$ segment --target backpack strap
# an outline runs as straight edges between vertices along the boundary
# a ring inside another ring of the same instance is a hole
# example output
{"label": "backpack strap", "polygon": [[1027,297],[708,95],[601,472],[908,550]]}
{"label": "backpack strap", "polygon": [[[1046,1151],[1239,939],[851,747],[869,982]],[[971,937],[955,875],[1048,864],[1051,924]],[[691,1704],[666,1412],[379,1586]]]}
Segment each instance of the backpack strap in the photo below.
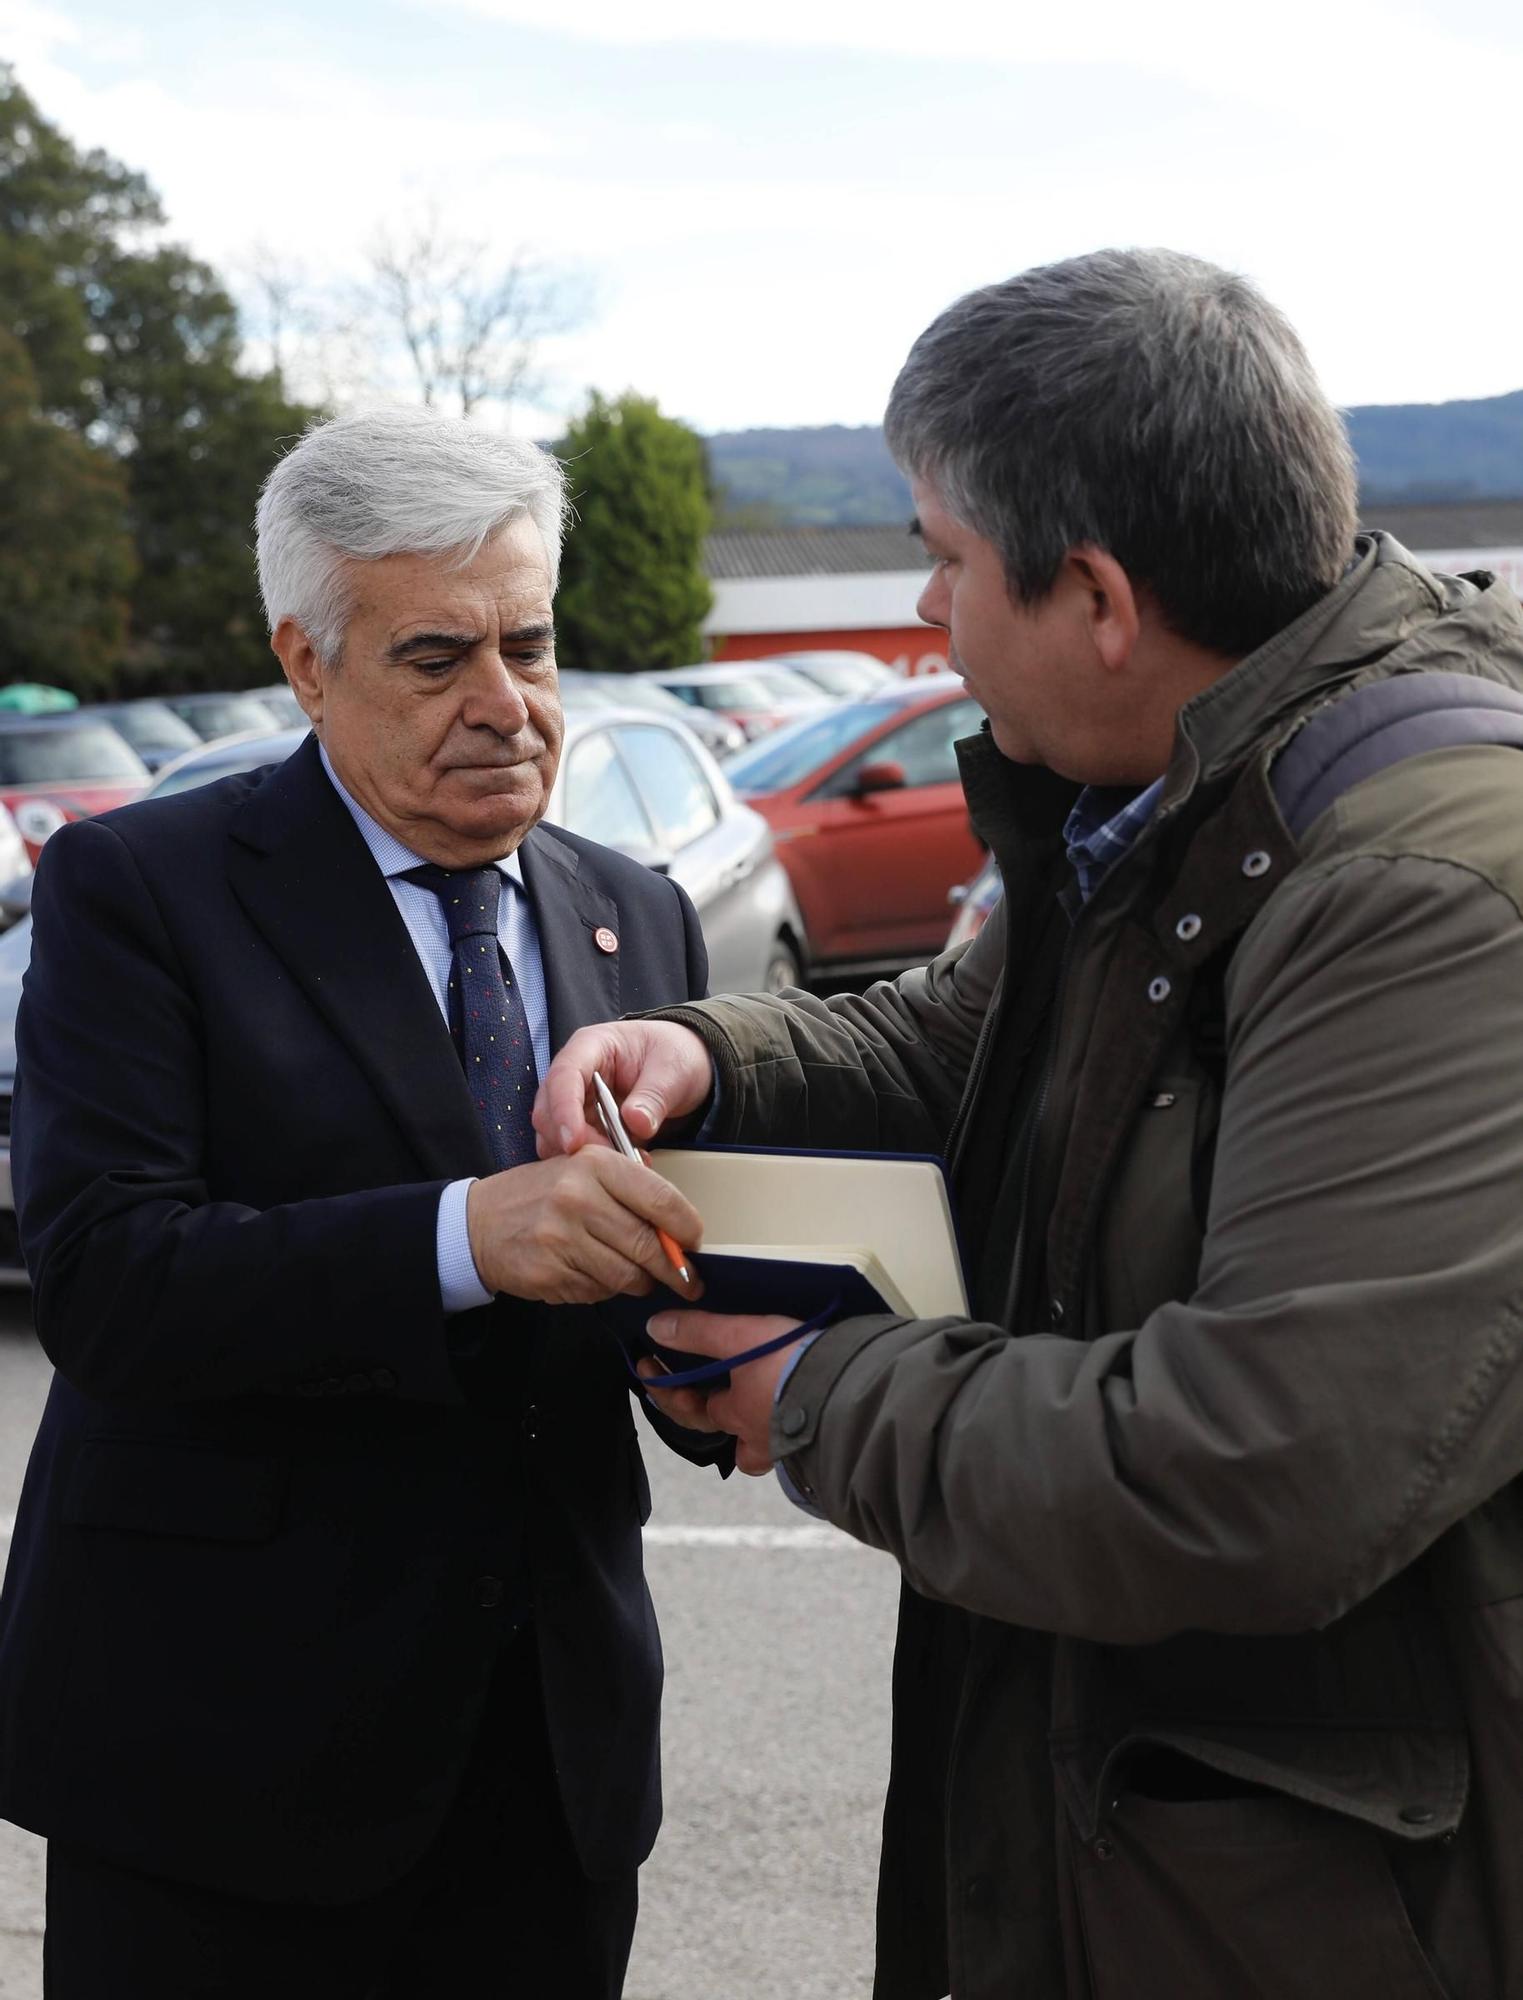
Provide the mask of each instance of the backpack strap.
{"label": "backpack strap", "polygon": [[1453,672],[1400,673],[1368,684],[1314,711],[1272,766],[1271,783],[1282,817],[1296,839],[1347,790],[1402,760],[1427,751],[1464,744],[1490,744],[1523,748],[1523,694],[1501,683]]}

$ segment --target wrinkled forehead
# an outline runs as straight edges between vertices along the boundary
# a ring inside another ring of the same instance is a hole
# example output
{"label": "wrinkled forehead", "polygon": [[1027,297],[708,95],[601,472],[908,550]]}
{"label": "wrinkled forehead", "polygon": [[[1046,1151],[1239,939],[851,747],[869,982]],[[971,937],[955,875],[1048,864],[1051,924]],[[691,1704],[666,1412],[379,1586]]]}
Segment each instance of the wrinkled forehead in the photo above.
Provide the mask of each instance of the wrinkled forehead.
{"label": "wrinkled forehead", "polygon": [[475,554],[464,560],[459,552],[395,554],[370,561],[349,561],[347,580],[351,593],[351,623],[397,628],[422,621],[442,624],[463,619],[487,629],[512,629],[550,619],[553,595],[548,558],[537,528],[527,515],[515,518],[489,538]]}

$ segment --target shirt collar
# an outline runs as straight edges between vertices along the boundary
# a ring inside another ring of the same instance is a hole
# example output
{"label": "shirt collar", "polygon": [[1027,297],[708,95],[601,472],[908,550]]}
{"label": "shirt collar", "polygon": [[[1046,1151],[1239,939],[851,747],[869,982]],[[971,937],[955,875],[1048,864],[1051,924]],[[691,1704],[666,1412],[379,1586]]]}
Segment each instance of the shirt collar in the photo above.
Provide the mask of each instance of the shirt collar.
{"label": "shirt collar", "polygon": [[[352,797],[336,774],[325,746],[319,743],[319,752],[324,771],[355,823],[372,857],[384,876],[391,879],[424,862],[425,858],[410,849],[380,824]],[[520,858],[517,851],[490,864],[520,889],[524,888]]]}
{"label": "shirt collar", "polygon": [[1063,836],[1082,899],[1087,901],[1107,872],[1126,854],[1151,817],[1163,788],[1162,776],[1136,794],[1122,788],[1089,786],[1079,795],[1065,823]]}

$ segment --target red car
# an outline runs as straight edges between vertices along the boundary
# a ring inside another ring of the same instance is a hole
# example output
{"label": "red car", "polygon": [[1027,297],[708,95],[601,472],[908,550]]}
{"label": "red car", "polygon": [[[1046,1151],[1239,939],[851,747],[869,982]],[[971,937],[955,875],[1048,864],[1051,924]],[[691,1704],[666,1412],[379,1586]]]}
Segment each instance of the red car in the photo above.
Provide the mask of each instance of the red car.
{"label": "red car", "polygon": [[909,681],[807,718],[768,736],[730,760],[725,769],[736,791],[767,819],[804,917],[812,966],[867,971],[898,969],[939,952],[945,940],[949,891],[978,868],[982,852],[971,830],[953,745],[979,728],[983,714],[958,680],[949,676]]}
{"label": "red car", "polygon": [[147,767],[114,728],[81,712],[57,717],[7,719],[0,727],[0,799],[11,812],[34,864],[47,837],[69,820],[87,817],[141,797],[152,781]]}

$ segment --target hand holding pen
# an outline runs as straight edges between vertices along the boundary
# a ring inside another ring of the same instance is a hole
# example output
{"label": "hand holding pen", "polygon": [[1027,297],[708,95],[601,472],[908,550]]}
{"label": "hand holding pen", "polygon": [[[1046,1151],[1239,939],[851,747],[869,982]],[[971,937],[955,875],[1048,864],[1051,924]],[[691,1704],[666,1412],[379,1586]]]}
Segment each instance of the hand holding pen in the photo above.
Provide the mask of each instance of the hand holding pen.
{"label": "hand holding pen", "polygon": [[[613,1094],[600,1072],[594,1071],[592,1075],[599,1119],[610,1142],[625,1158],[640,1163],[642,1156],[626,1130]],[[684,1287],[693,1283],[693,1272],[688,1254],[667,1231],[658,1228],[657,1235],[663,1251]]]}

